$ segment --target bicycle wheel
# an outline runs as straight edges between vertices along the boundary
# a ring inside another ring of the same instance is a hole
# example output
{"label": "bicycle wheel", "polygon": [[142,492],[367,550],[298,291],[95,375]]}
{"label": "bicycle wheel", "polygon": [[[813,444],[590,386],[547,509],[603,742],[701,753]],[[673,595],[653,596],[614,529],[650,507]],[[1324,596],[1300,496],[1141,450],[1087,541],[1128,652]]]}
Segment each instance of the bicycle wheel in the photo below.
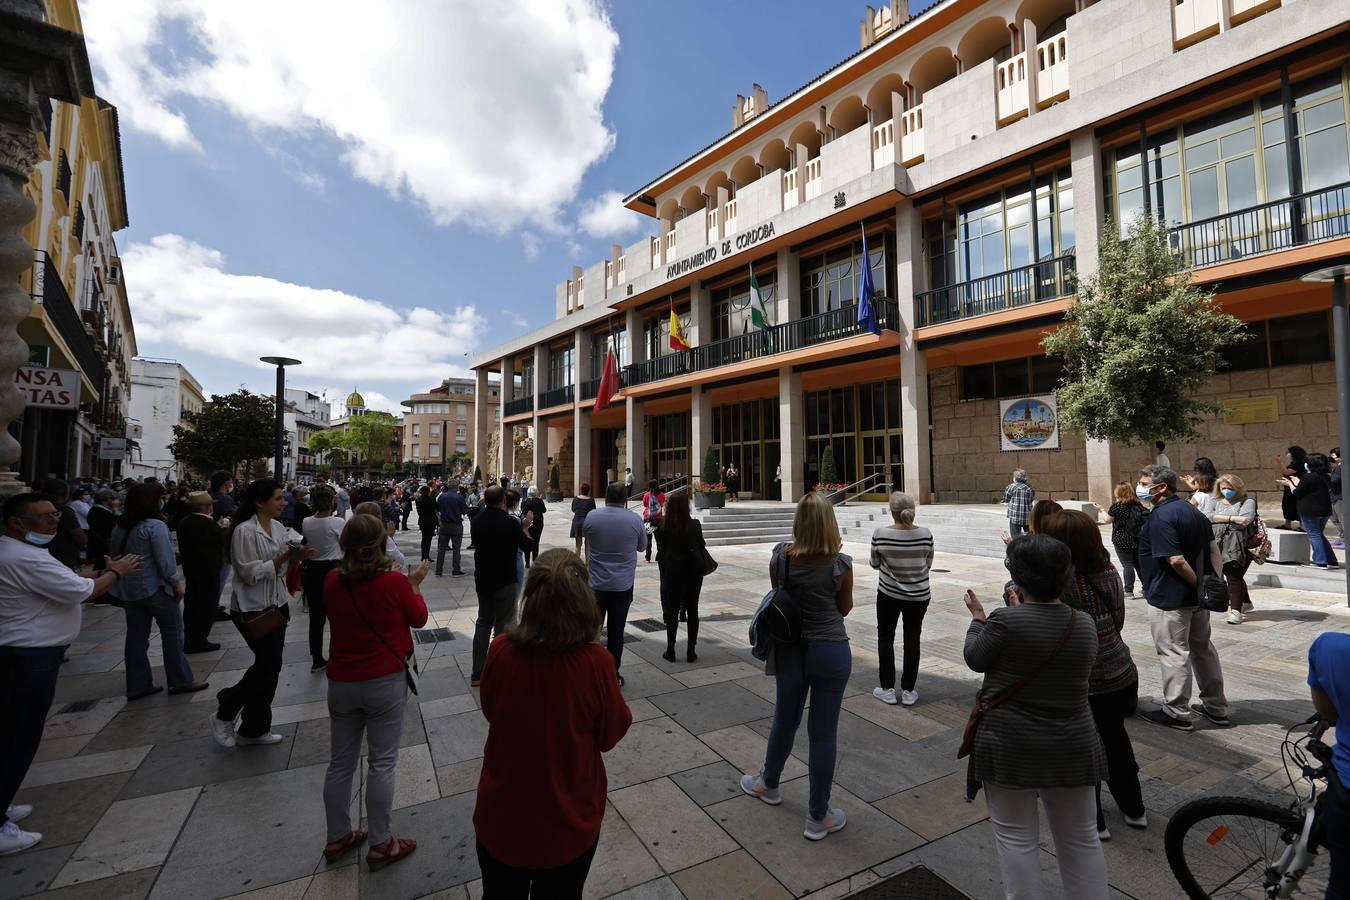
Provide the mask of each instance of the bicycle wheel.
{"label": "bicycle wheel", "polygon": [[[1173,874],[1188,897],[1198,900],[1205,898],[1262,898],[1275,896],[1270,892],[1279,884],[1280,873],[1274,869],[1291,845],[1300,838],[1303,821],[1296,811],[1263,801],[1241,797],[1199,798],[1183,806],[1171,817],[1164,834],[1164,849]],[[1326,889],[1323,880],[1319,892],[1308,875],[1296,889],[1301,895],[1321,897]]]}

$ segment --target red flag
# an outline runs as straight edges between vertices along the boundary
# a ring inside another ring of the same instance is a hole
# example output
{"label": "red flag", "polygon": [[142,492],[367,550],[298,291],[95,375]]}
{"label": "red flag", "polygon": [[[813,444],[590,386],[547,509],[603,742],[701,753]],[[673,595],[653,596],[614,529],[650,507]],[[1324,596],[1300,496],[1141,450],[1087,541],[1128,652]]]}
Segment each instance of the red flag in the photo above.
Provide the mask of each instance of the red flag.
{"label": "red flag", "polygon": [[608,350],[602,375],[598,387],[594,405],[593,412],[599,412],[608,407],[619,388],[619,371],[617,357],[612,344]]}

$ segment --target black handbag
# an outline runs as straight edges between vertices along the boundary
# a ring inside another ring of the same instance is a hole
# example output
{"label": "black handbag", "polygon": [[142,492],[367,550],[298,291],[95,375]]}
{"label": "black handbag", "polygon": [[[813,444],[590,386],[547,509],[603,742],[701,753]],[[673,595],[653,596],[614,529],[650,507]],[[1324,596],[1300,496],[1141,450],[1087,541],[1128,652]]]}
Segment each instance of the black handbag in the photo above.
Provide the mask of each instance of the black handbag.
{"label": "black handbag", "polygon": [[1206,571],[1202,565],[1208,548],[1205,548],[1197,558],[1193,569],[1197,576],[1197,594],[1199,607],[1212,612],[1227,612],[1230,606],[1226,581],[1221,577],[1211,573],[1201,574]]}
{"label": "black handbag", "polygon": [[711,555],[705,545],[700,547],[698,551],[698,556],[699,566],[703,575],[706,576],[714,573],[718,567],[718,562]]}

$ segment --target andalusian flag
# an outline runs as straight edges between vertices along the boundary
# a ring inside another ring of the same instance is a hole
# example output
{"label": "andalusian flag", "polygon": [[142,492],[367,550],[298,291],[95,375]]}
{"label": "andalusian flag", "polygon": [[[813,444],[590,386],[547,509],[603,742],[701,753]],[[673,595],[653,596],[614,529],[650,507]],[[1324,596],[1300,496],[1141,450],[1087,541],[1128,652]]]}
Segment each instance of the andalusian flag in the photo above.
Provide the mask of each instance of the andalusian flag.
{"label": "andalusian flag", "polygon": [[761,290],[753,271],[753,266],[750,266],[751,308],[751,320],[758,329],[763,330],[771,327],[767,311]]}
{"label": "andalusian flag", "polygon": [[687,351],[690,349],[683,325],[676,311],[672,300],[670,315],[670,346],[672,350],[681,351]]}

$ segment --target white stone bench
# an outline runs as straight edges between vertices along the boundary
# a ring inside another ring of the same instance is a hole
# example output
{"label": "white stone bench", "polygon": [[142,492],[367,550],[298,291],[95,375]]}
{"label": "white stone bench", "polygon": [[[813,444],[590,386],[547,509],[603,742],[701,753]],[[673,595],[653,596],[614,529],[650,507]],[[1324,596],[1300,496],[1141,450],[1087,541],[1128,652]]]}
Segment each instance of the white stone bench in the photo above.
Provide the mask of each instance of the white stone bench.
{"label": "white stone bench", "polygon": [[1310,544],[1305,532],[1271,528],[1267,531],[1271,544],[1271,552],[1268,558],[1268,562],[1287,563],[1298,563],[1305,564],[1310,562]]}

